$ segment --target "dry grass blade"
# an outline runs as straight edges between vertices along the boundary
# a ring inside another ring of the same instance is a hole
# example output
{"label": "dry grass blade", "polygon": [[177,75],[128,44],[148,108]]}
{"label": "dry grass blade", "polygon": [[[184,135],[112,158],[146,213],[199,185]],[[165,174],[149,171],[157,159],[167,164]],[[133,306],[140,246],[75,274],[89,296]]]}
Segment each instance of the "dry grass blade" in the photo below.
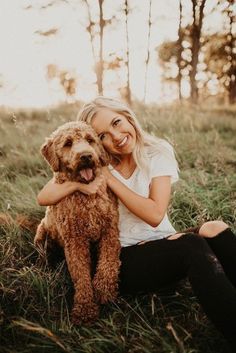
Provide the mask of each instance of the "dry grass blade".
{"label": "dry grass blade", "polygon": [[25,330],[37,333],[43,335],[43,336],[48,338],[59,346],[64,352],[71,353],[71,350],[63,344],[59,338],[51,331],[39,325],[34,323],[27,320],[21,319],[23,320],[14,320],[12,321],[13,325],[18,326]]}
{"label": "dry grass blade", "polygon": [[185,351],[184,345],[183,343],[179,338],[174,328],[173,329],[173,324],[172,326],[171,322],[168,322],[167,326],[166,327],[171,333],[176,341],[178,345],[179,349],[179,351],[180,353],[184,353]]}

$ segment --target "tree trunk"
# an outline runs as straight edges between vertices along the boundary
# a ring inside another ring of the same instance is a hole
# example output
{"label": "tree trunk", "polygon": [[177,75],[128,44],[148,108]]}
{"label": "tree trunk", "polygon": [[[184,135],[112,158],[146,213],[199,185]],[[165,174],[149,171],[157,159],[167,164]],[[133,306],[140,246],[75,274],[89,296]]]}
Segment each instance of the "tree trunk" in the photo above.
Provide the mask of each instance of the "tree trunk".
{"label": "tree trunk", "polygon": [[148,69],[150,58],[150,43],[151,25],[151,16],[152,0],[150,0],[149,3],[149,9],[148,26],[148,32],[147,49],[147,54],[145,62],[145,67],[144,84],[144,96],[143,100],[145,104],[146,101],[147,89],[147,79]]}
{"label": "tree trunk", "polygon": [[233,32],[233,25],[236,16],[233,13],[232,7],[234,1],[232,0],[230,1],[229,2],[229,6],[228,13],[230,24],[229,28],[228,41],[228,46],[229,50],[228,54],[230,59],[230,65],[228,73],[229,79],[229,85],[228,89],[229,103],[232,104],[236,103],[236,54],[234,50],[236,46],[236,40],[235,36]]}
{"label": "tree trunk", "polygon": [[102,83],[103,79],[103,47],[102,49],[103,43],[103,27],[101,32],[101,18],[103,18],[102,5],[103,0],[101,2],[101,8],[100,5],[100,0],[99,3],[99,7],[100,11],[99,15],[100,21],[100,31],[99,35],[100,43],[99,60],[97,63],[97,58],[98,54],[96,53],[95,46],[95,42],[96,36],[94,32],[94,28],[95,24],[92,19],[91,11],[90,6],[87,0],[83,0],[86,5],[88,14],[88,18],[89,24],[86,29],[87,30],[89,34],[92,52],[94,63],[96,78],[96,82],[98,94],[102,95],[103,93],[103,87]]}
{"label": "tree trunk", "polygon": [[181,85],[182,81],[181,65],[183,48],[182,43],[183,39],[182,24],[182,4],[181,0],[179,0],[179,18],[178,37],[178,54],[177,58],[178,74],[177,78],[178,86],[178,91],[179,101],[183,100],[182,99]]}
{"label": "tree trunk", "polygon": [[193,22],[191,34],[192,43],[191,52],[192,59],[191,60],[190,80],[191,96],[191,100],[193,103],[197,103],[198,99],[198,90],[197,86],[196,79],[198,60],[200,48],[200,42],[202,25],[203,17],[203,13],[206,0],[202,0],[200,6],[198,5],[198,1],[196,0],[192,0],[193,10]]}
{"label": "tree trunk", "polygon": [[129,14],[128,0],[125,0],[125,5],[124,9],[125,13],[125,19],[126,37],[126,57],[125,62],[127,73],[126,87],[125,97],[126,101],[130,106],[132,103],[130,86],[130,65],[129,47],[129,40],[128,21],[128,12]]}
{"label": "tree trunk", "polygon": [[100,33],[99,40],[100,44],[99,51],[99,62],[98,62],[96,70],[97,78],[98,93],[99,95],[103,95],[103,34],[104,30],[105,22],[103,18],[103,0],[98,0],[99,2],[99,23]]}

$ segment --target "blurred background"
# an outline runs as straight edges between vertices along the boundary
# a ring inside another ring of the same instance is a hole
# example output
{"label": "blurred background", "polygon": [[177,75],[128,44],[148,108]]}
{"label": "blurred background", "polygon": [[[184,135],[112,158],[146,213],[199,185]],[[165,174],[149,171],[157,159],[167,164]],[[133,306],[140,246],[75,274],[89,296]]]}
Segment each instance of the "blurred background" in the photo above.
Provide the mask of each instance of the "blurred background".
{"label": "blurred background", "polygon": [[236,102],[236,4],[234,0],[99,0],[0,0],[0,42],[1,46],[0,67],[0,106],[41,108],[67,102],[86,101],[100,94],[121,98],[131,104],[135,99],[144,103],[166,103],[186,100],[196,103],[213,101],[220,104],[232,104]]}

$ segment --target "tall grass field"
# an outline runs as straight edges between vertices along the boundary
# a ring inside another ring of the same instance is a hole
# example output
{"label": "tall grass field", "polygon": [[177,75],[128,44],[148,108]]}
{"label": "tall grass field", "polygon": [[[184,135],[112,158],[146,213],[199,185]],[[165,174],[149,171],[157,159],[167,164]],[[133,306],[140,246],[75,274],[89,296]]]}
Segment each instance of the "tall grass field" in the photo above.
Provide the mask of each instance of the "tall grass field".
{"label": "tall grass field", "polygon": [[[101,310],[100,318],[94,325],[77,327],[72,325],[69,318],[73,297],[73,287],[63,257],[52,263],[41,257],[33,245],[34,232],[10,223],[1,225],[0,232],[0,353],[55,353],[59,352],[90,353],[226,353],[226,345],[224,339],[207,318],[195,297],[187,280],[180,283],[175,291],[151,293],[134,296],[119,297],[116,302],[103,306]],[[210,106],[206,107],[170,106],[144,106],[137,103],[134,109],[143,127],[150,133],[166,139],[174,145],[180,169],[180,181],[174,185],[169,213],[170,219],[177,230],[198,225],[207,220],[223,220],[236,230],[236,108]],[[68,105],[53,109],[33,111],[29,110],[17,111],[3,108],[0,112],[0,213],[9,214],[14,218],[19,214],[38,221],[44,216],[45,209],[37,204],[36,196],[39,191],[51,177],[52,173],[40,154],[39,149],[45,138],[57,127],[66,121],[75,120],[79,105]]]}

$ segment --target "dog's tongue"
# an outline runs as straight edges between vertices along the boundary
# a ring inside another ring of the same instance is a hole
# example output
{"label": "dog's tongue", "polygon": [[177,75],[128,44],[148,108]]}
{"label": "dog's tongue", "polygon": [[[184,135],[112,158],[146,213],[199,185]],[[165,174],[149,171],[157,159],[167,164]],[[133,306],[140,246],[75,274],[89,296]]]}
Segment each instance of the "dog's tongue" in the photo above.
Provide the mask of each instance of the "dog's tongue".
{"label": "dog's tongue", "polygon": [[93,170],[91,168],[88,168],[80,170],[80,174],[86,181],[90,181],[92,179],[93,175]]}

